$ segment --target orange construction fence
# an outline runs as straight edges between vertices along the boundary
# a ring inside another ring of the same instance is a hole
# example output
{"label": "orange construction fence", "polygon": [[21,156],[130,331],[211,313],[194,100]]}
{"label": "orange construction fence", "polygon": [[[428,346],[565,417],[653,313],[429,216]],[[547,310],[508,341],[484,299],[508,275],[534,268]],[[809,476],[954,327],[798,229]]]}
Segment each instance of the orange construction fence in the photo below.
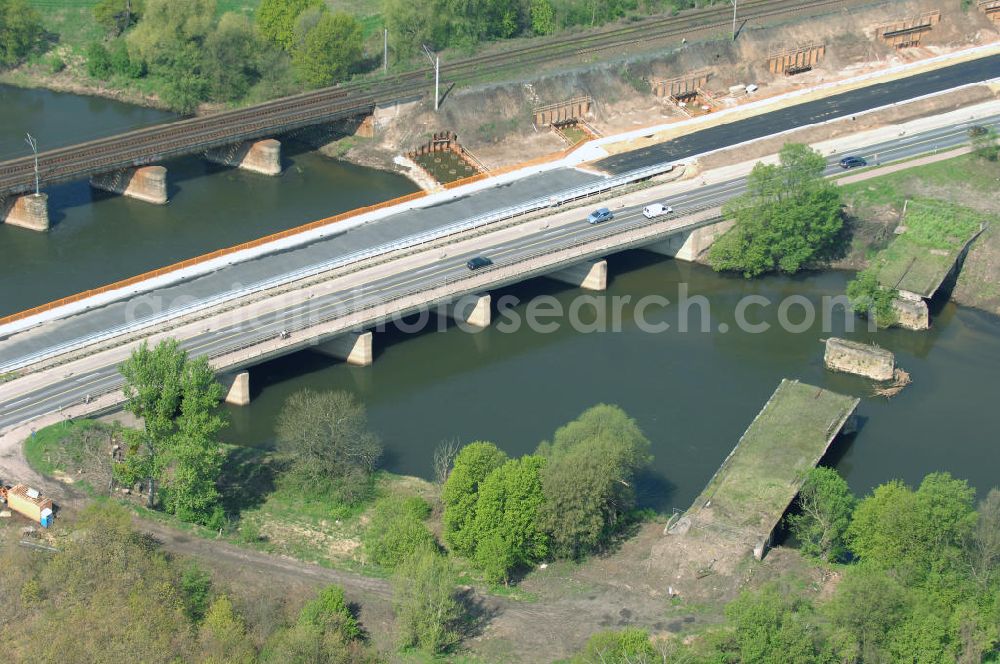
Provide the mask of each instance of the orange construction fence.
{"label": "orange construction fence", "polygon": [[[334,224],[370,212],[401,204],[422,198],[428,195],[424,190],[413,193],[311,222],[243,243],[204,254],[103,286],[58,299],[36,307],[0,318],[0,325],[7,324],[94,296],[133,285],[217,258],[293,236],[328,225]],[[512,172],[529,166],[542,164],[564,158],[589,139],[583,139],[576,144],[564,150],[486,173],[482,173],[448,183],[443,187],[450,189],[480,181],[498,174]]]}

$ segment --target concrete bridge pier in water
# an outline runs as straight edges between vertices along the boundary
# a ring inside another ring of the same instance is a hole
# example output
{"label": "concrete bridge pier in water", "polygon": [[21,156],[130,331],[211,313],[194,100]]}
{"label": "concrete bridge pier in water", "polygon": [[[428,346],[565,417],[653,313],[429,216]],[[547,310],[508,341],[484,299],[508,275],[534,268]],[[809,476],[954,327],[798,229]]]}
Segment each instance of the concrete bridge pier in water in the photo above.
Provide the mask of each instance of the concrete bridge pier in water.
{"label": "concrete bridge pier in water", "polygon": [[204,158],[210,162],[238,168],[260,174],[272,176],[280,175],[282,171],[281,160],[281,143],[274,139],[267,139],[256,141],[247,141],[211,149],[204,153]]}
{"label": "concrete bridge pier in water", "polygon": [[0,197],[0,222],[15,226],[37,231],[48,231],[50,227],[48,211],[48,195],[44,193],[37,194],[15,195],[4,198]]}
{"label": "concrete bridge pier in water", "polygon": [[162,166],[143,166],[126,168],[91,176],[89,185],[96,189],[118,194],[154,204],[163,205],[167,203],[167,169]]}
{"label": "concrete bridge pier in water", "polygon": [[607,262],[604,258],[600,260],[588,260],[544,275],[549,278],[587,290],[604,291],[607,287]]}

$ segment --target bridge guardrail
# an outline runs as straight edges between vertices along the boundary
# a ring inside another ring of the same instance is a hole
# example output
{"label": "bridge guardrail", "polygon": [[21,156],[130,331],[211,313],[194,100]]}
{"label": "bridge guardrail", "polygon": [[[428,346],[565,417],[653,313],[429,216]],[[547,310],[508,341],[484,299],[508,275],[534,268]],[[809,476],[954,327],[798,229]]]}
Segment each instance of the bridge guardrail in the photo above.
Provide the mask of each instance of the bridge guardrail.
{"label": "bridge guardrail", "polygon": [[[285,328],[289,333],[295,334],[307,328],[325,323],[335,318],[367,309],[374,309],[428,290],[422,287],[413,287],[394,295],[376,298],[370,302],[347,310],[335,310],[326,316],[315,319],[304,317],[304,322],[287,324]],[[562,249],[572,249],[600,239],[630,231],[646,226],[663,222],[660,220],[640,217],[634,221],[621,225],[600,227],[598,232],[568,245]],[[274,331],[259,334],[237,343],[203,354],[209,360],[246,349],[275,338]],[[543,250],[538,250],[514,260],[499,261],[489,270],[492,272],[551,253]],[[719,206],[717,204],[707,203],[676,210],[678,214],[689,215]],[[443,279],[436,286],[446,286],[473,278],[468,275],[462,275]],[[115,387],[90,394],[91,399],[96,401],[102,397],[120,391],[120,386]],[[711,223],[712,220],[703,220],[695,224],[677,227],[679,229]]]}
{"label": "bridge guardrail", "polygon": [[97,334],[87,336],[0,364],[0,372],[9,372],[85,346],[144,329],[170,319],[189,314],[261,291],[277,287],[377,256],[413,247],[451,235],[520,216],[532,212],[590,196],[671,170],[673,164],[659,164],[605,179],[592,184],[568,189],[546,197],[541,197],[510,207],[465,219],[445,226],[349,254],[217,295],[138,321],[125,324]]}

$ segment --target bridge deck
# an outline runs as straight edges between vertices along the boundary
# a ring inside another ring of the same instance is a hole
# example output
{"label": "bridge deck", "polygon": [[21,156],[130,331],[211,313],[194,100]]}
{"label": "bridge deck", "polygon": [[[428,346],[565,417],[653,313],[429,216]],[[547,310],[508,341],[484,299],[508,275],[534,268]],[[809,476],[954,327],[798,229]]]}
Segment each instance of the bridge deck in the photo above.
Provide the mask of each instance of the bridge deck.
{"label": "bridge deck", "polygon": [[688,527],[719,532],[741,538],[749,545],[763,550],[786,510],[797,494],[808,473],[821,459],[834,439],[851,419],[860,400],[793,380],[784,379],[694,503],[685,514]]}

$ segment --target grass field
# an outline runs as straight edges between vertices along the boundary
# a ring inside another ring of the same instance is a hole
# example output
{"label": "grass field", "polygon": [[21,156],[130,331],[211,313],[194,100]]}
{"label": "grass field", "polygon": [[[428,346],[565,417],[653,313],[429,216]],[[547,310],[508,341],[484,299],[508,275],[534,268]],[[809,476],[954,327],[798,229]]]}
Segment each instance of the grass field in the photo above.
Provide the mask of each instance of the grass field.
{"label": "grass field", "polygon": [[829,441],[857,405],[857,399],[786,379],[779,386],[765,407],[750,425],[734,450],[697,499],[689,512],[694,513],[699,521],[705,520],[727,529],[754,533],[760,536],[769,534],[795,496],[801,483],[825,452]]}

